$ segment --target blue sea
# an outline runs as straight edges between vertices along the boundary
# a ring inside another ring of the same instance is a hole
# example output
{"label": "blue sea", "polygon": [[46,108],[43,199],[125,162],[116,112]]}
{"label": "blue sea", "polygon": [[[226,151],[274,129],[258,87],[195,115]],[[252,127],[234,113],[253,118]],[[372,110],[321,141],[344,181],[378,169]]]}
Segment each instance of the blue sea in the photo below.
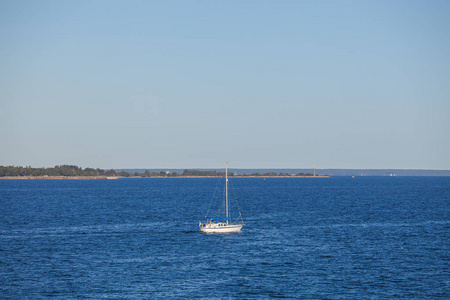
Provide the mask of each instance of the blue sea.
{"label": "blue sea", "polygon": [[204,219],[217,184],[217,178],[159,178],[104,180],[0,180],[0,299],[80,298],[137,299],[177,298],[258,299],[262,298],[319,299],[450,299],[450,177],[334,177],[327,178],[236,178],[231,180],[246,225],[241,233],[210,235],[199,232],[198,221]]}

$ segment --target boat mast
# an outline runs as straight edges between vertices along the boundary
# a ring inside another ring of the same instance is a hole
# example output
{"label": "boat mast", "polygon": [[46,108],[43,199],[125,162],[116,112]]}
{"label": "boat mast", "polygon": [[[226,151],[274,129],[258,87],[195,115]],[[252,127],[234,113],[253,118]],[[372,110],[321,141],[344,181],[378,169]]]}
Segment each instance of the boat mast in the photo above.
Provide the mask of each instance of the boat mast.
{"label": "boat mast", "polygon": [[228,187],[227,182],[228,184],[227,173],[227,161],[226,163],[226,223],[228,224],[229,221],[228,220],[229,213],[228,210]]}

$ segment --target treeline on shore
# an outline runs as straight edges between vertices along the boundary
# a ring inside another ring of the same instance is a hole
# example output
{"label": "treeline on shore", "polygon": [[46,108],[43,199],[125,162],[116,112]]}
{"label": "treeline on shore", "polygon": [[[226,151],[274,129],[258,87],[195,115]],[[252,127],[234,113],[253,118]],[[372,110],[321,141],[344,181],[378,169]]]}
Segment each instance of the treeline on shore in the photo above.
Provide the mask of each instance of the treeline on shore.
{"label": "treeline on shore", "polygon": [[[177,172],[162,171],[158,173],[146,170],[144,173],[135,172],[133,176],[144,177],[159,177],[163,176],[168,177],[197,177],[195,176],[202,177],[221,177],[225,176],[225,172],[210,171],[188,170],[184,170],[183,173],[178,174]],[[290,176],[313,176],[313,173],[301,173],[295,174],[281,173],[271,172],[260,174],[262,173],[240,174],[236,174],[228,171],[228,176],[253,177],[262,177],[267,176],[265,177],[283,176],[281,177]]]}
{"label": "treeline on shore", "polygon": [[108,170],[88,168],[83,169],[77,166],[71,165],[61,165],[57,166],[48,168],[34,168],[30,166],[25,167],[19,166],[0,166],[0,177],[13,176],[113,176],[117,172],[114,170]]}
{"label": "treeline on shore", "polygon": [[[30,166],[25,167],[19,166],[0,166],[0,177],[9,177],[20,176],[24,177],[29,176],[33,177],[44,176],[64,176],[71,177],[78,176],[82,177],[105,176],[132,177],[132,176],[139,177],[194,177],[198,176],[219,177],[225,176],[225,172],[190,170],[185,170],[181,173],[167,171],[153,172],[147,170],[143,173],[136,172],[133,174],[123,170],[117,173],[114,169],[107,170],[90,168],[88,167],[84,169],[80,167],[72,165],[62,165],[48,168],[33,168]],[[279,176],[314,176],[310,173],[302,173],[294,174],[269,172],[263,174],[257,173],[247,174],[238,176],[253,177],[264,176],[268,177]],[[237,174],[228,172],[228,176],[233,176]]]}

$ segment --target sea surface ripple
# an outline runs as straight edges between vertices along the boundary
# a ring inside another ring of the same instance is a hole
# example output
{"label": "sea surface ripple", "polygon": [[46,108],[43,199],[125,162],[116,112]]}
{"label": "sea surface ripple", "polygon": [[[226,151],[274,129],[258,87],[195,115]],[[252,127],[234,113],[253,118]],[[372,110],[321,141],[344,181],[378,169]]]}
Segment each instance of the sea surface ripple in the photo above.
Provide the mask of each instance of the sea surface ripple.
{"label": "sea surface ripple", "polygon": [[0,299],[81,298],[231,298],[242,299],[265,298],[316,299],[448,299],[450,295],[450,177],[334,177],[330,178],[234,178],[232,182],[246,225],[240,234],[207,235],[198,231],[198,221],[204,219],[218,180],[213,178],[198,178],[94,180],[0,180]]}

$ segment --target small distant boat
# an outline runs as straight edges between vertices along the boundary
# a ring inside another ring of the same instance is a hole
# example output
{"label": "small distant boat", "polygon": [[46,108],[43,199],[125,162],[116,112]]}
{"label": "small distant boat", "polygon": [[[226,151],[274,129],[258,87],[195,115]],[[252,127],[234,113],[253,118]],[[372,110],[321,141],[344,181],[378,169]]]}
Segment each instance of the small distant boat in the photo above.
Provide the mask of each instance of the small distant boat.
{"label": "small distant boat", "polygon": [[228,193],[228,182],[227,169],[228,165],[226,162],[225,177],[225,217],[216,217],[207,219],[205,222],[199,222],[199,226],[201,231],[207,233],[230,233],[239,232],[245,224],[242,218],[241,213],[238,206],[240,222],[230,222],[230,209]]}

